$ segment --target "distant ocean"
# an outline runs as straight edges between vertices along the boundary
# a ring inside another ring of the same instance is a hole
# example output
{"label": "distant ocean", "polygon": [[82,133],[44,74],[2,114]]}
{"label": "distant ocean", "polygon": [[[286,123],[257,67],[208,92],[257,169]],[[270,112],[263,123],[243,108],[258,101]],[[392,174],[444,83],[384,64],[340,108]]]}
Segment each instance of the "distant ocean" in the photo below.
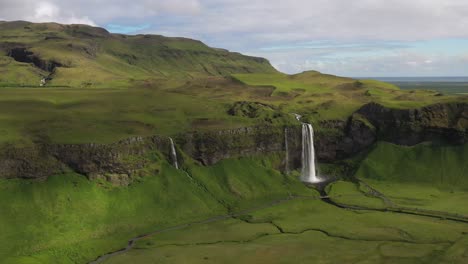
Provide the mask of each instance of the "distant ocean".
{"label": "distant ocean", "polygon": [[464,77],[361,77],[356,79],[373,79],[391,83],[395,82],[399,83],[400,82],[459,82],[468,83],[468,76]]}
{"label": "distant ocean", "polygon": [[378,80],[394,84],[404,90],[415,90],[420,89],[431,90],[435,90],[445,94],[468,94],[468,77],[463,77],[360,77],[355,79],[371,79]]}

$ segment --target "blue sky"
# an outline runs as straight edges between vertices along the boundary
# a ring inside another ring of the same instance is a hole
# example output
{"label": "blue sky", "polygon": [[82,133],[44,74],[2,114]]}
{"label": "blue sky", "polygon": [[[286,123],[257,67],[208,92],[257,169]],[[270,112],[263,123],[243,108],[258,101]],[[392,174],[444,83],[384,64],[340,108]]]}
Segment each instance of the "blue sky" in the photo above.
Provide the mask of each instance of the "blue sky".
{"label": "blue sky", "polygon": [[268,0],[134,0],[130,2],[122,0],[83,0],[79,1],[61,0],[0,0],[0,20],[26,20],[38,22],[54,21],[64,23],[82,23],[104,27],[112,32],[128,34],[150,33],[171,36],[183,36],[201,40],[210,46],[223,48],[269,59],[274,66],[283,72],[294,73],[306,70],[317,70],[327,73],[350,76],[467,76],[468,70],[468,2],[463,0],[293,0],[286,1]]}

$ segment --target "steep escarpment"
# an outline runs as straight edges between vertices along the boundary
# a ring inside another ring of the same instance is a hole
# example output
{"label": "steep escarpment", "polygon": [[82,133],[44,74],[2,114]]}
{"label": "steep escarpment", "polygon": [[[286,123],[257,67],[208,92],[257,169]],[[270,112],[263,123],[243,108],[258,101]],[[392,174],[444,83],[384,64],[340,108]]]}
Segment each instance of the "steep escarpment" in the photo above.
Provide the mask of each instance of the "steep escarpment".
{"label": "steep escarpment", "polygon": [[445,142],[453,144],[465,144],[468,137],[468,103],[437,104],[417,109],[392,109],[373,102],[362,107],[346,121],[337,120],[333,121],[321,121],[317,137],[317,149],[319,161],[331,162],[342,159],[348,158],[368,148],[378,141],[385,141],[400,145],[412,146],[426,141],[439,142]]}
{"label": "steep escarpment", "polygon": [[[136,137],[110,144],[56,144],[44,143],[26,147],[5,147],[0,160],[0,178],[42,178],[69,170],[85,175],[91,179],[100,178],[121,181],[128,183],[133,176],[137,176],[140,170],[151,164],[153,155],[160,156],[173,164],[169,137],[154,136],[152,137]],[[179,164],[184,167],[184,157],[180,151],[184,152],[189,157],[203,165],[212,165],[224,159],[248,156],[273,154],[273,152],[285,156],[285,130],[289,131],[288,141],[289,145],[289,168],[298,168],[300,164],[300,152],[301,148],[300,135],[300,126],[284,128],[283,126],[259,126],[227,130],[181,134],[175,138]],[[283,163],[276,169],[283,170],[287,165]]]}
{"label": "steep escarpment", "polygon": [[[204,165],[212,165],[223,159],[239,156],[248,156],[258,154],[263,154],[275,152],[281,152],[285,150],[285,131],[283,127],[262,126],[258,127],[248,127],[244,128],[210,132],[191,133],[178,138],[181,145],[182,150],[194,159],[200,162]],[[291,147],[293,149],[297,148],[297,137],[290,133]],[[297,128],[291,127],[291,131],[297,130]]]}
{"label": "steep escarpment", "polygon": [[29,179],[42,178],[61,173],[66,167],[42,148],[38,146],[18,147],[10,145],[3,145],[0,157],[0,178],[25,178]]}
{"label": "steep escarpment", "polygon": [[5,147],[0,157],[0,178],[42,178],[70,170],[86,176],[91,179],[98,178],[104,178],[111,180],[114,178],[130,178],[152,161],[150,155],[160,153],[169,158],[170,156],[170,143],[167,137],[154,136],[146,138],[140,137],[131,138],[111,144],[47,144],[43,143],[25,147],[19,147],[9,146]]}
{"label": "steep escarpment", "polygon": [[[316,130],[315,141],[317,155],[319,162],[333,163],[350,158],[368,149],[377,141],[385,141],[403,145],[413,145],[426,141],[442,141],[454,144],[466,143],[468,123],[468,104],[440,104],[417,109],[392,109],[373,103],[364,106],[345,121],[339,120],[327,120],[314,125]],[[135,137],[112,144],[42,144],[21,148],[10,146],[4,147],[0,157],[0,178],[42,178],[69,170],[85,175],[92,179],[101,178],[126,184],[142,169],[151,163],[151,155],[162,155],[168,162],[173,163],[169,138],[160,136],[151,137]],[[203,165],[213,165],[224,159],[260,155],[279,154],[284,162],[275,169],[283,171],[301,168],[302,131],[299,122],[296,126],[271,125],[179,134],[174,138],[177,145],[178,161],[183,167],[185,156]]]}
{"label": "steep escarpment", "polygon": [[332,162],[350,157],[365,150],[377,141],[377,135],[374,127],[364,120],[358,115],[354,115],[345,121],[339,120],[322,121],[319,125],[319,129],[316,134],[316,150],[319,161],[328,162]]}
{"label": "steep escarpment", "polygon": [[[468,123],[468,105],[463,103],[457,104],[439,104],[417,109],[391,109],[375,103],[372,103],[364,106],[346,120],[326,120],[314,125],[316,131],[315,142],[318,160],[322,162],[334,162],[349,158],[369,148],[377,141],[386,141],[403,145],[414,145],[426,141],[442,141],[457,144],[466,143]],[[254,127],[219,131],[187,134],[179,138],[183,151],[206,166],[227,158],[239,156],[285,151],[286,139],[288,143],[289,168],[300,168],[301,136],[301,128],[299,124],[295,126]]]}
{"label": "steep escarpment", "polygon": [[426,141],[443,140],[455,144],[464,144],[467,140],[468,116],[468,104],[462,103],[437,104],[417,109],[391,109],[375,103],[369,103],[356,112],[366,118],[375,128],[379,139],[402,145],[414,145]]}
{"label": "steep escarpment", "polygon": [[140,137],[131,138],[112,144],[81,144],[53,145],[45,146],[47,153],[76,172],[87,176],[93,178],[105,175],[125,175],[130,176],[136,173],[138,169],[142,168],[150,161],[147,156],[148,153],[159,151],[169,158],[170,148],[170,144],[168,138],[155,136],[146,138]]}

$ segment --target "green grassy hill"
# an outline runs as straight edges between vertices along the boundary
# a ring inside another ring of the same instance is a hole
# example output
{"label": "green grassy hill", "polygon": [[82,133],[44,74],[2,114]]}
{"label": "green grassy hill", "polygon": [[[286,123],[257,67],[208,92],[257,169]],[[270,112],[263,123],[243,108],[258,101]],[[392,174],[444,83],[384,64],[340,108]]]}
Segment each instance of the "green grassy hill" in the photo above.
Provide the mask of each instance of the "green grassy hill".
{"label": "green grassy hill", "polygon": [[283,106],[286,111],[300,113],[304,113],[305,117],[312,121],[316,121],[330,119],[344,119],[348,117],[363,105],[370,102],[376,102],[388,107],[402,109],[423,107],[431,104],[458,101],[467,101],[468,97],[446,96],[437,96],[439,92],[422,90],[412,91],[403,91],[394,85],[374,80],[358,80],[325,74],[314,71],[309,71],[298,74],[290,75],[279,73],[271,73],[233,74],[235,79],[245,84],[260,87],[272,87],[272,97],[276,99],[270,101],[277,101],[279,105]]}
{"label": "green grassy hill", "polygon": [[177,78],[188,79],[204,76],[224,76],[234,73],[246,73],[253,72],[272,73],[276,72],[266,59],[250,57],[220,49],[211,48],[199,41],[183,38],[171,38],[154,35],[142,35],[130,36],[118,34],[111,34],[104,29],[83,25],[62,25],[54,23],[45,23],[37,24],[20,21],[16,22],[0,22],[0,86],[38,86],[42,77],[50,78],[46,85],[53,86],[92,87],[126,87],[138,85],[157,83],[161,79],[172,79]]}
{"label": "green grassy hill", "polygon": [[356,177],[363,180],[385,194],[397,206],[410,207],[468,216],[468,209],[465,205],[468,198],[468,164],[466,160],[468,153],[468,144],[457,146],[437,145],[426,143],[411,147],[394,145],[389,143],[379,142],[364,160],[356,173]]}
{"label": "green grassy hill", "polygon": [[440,146],[429,144],[422,144],[412,147],[400,146],[388,143],[381,142],[372,150],[359,169],[356,176],[375,180],[399,182],[419,184],[425,184],[442,188],[460,189],[468,192],[468,163],[464,162],[468,154],[468,145],[456,146]]}

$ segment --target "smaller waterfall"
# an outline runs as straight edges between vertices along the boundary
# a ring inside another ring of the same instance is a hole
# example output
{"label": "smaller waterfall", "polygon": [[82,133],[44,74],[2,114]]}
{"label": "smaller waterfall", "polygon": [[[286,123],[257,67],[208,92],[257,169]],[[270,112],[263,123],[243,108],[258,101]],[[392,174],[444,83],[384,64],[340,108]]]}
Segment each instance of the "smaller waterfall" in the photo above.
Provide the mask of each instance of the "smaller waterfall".
{"label": "smaller waterfall", "polygon": [[177,169],[179,169],[178,163],[177,154],[174,143],[172,138],[169,137],[170,142],[171,146],[171,157],[173,162],[173,166]]}
{"label": "smaller waterfall", "polygon": [[297,121],[301,122],[301,120],[302,116],[298,114],[294,113],[293,114],[295,117]]}
{"label": "smaller waterfall", "polygon": [[314,183],[322,181],[316,176],[316,170],[314,142],[314,133],[313,128],[311,124],[303,123],[302,126],[302,181],[310,183]]}
{"label": "smaller waterfall", "polygon": [[289,154],[288,137],[288,130],[286,127],[284,132],[285,136],[285,173],[288,174],[289,174]]}

